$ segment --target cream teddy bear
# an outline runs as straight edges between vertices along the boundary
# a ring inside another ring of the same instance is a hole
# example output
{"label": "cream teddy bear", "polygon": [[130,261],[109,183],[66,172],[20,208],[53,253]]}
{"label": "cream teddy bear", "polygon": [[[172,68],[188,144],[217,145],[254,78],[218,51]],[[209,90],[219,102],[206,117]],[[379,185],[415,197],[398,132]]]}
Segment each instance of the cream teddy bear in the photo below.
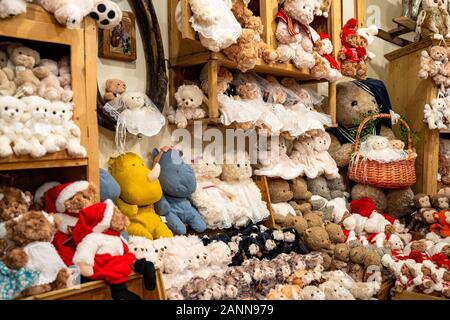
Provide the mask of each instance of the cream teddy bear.
{"label": "cream teddy bear", "polygon": [[0,95],[7,95],[11,96],[15,94],[16,90],[16,86],[13,80],[14,76],[14,75],[13,71],[9,68],[8,67],[8,57],[6,53],[6,52],[0,50]]}
{"label": "cream teddy bear", "polygon": [[31,131],[31,136],[28,142],[29,142],[32,148],[30,155],[35,158],[43,157],[48,152],[44,146],[44,143],[50,134],[51,130],[51,126],[47,123],[49,115],[51,106],[51,102],[38,96],[31,96],[20,99],[27,105],[30,118],[25,124],[26,128]]}
{"label": "cream teddy bear", "polygon": [[14,68],[14,81],[17,87],[17,94],[29,96],[34,95],[37,93],[40,83],[38,71],[45,75],[45,70],[36,67],[41,61],[40,54],[36,51],[27,47],[18,45],[17,46],[13,45],[8,48],[10,64]]}
{"label": "cream teddy bear", "polygon": [[324,131],[319,131],[319,133],[313,137],[314,149],[315,160],[319,168],[319,174],[325,174],[326,178],[330,180],[336,179],[340,177],[338,168],[335,160],[331,156],[328,152],[331,145],[331,138],[329,134]]}
{"label": "cream teddy bear", "polygon": [[94,0],[37,0],[37,3],[43,7],[46,10],[54,14],[57,21],[68,28],[80,28],[82,20],[91,12],[95,4]]}
{"label": "cream teddy bear", "polygon": [[178,106],[176,110],[170,108],[167,113],[168,119],[170,123],[175,124],[180,128],[186,128],[188,124],[188,120],[197,120],[205,118],[208,115],[202,107],[202,104],[204,99],[204,95],[202,91],[198,86],[194,85],[183,85],[179,87],[175,96]]}
{"label": "cream teddy bear", "polygon": [[63,130],[63,135],[67,142],[67,151],[71,156],[76,157],[82,158],[87,156],[87,152],[85,148],[81,145],[80,141],[81,135],[81,131],[79,127],[75,123],[72,119],[73,115],[73,103],[54,102],[53,107],[57,108],[60,116],[63,120],[62,126]]}
{"label": "cream teddy bear", "polygon": [[0,157],[5,157],[12,156],[14,153],[19,156],[23,155],[27,155],[31,153],[31,146],[26,140],[31,137],[31,132],[26,128],[23,122],[23,117],[26,109],[26,105],[18,99],[10,96],[0,96]]}
{"label": "cream teddy bear", "polygon": [[218,164],[216,159],[212,157],[195,160],[192,166],[196,175],[197,181],[197,190],[191,197],[192,202],[202,215],[209,229],[227,229],[233,226],[236,220],[243,216],[246,216],[244,206],[234,195],[220,188],[221,182],[219,178],[222,173],[222,166]]}
{"label": "cream teddy bear", "polygon": [[68,89],[64,89],[61,85],[59,75],[59,71],[58,62],[48,59],[41,59],[39,66],[48,69],[48,76],[42,79],[41,80],[40,86],[38,91],[38,95],[45,99],[52,101],[59,100],[65,102],[69,102],[72,100],[73,94],[72,90]]}
{"label": "cream teddy bear", "polygon": [[47,153],[53,153],[65,150],[67,147],[67,140],[65,136],[64,120],[61,114],[61,105],[55,102],[50,105],[48,124],[50,124],[50,134],[45,140],[43,144],[47,151]]}
{"label": "cream teddy bear", "polygon": [[431,105],[426,104],[424,108],[424,118],[426,123],[428,123],[430,130],[440,129],[447,129],[447,127],[444,123],[444,112],[448,107],[446,103],[445,99],[439,98],[432,101]]}
{"label": "cream teddy bear", "polygon": [[15,16],[21,14],[25,13],[27,10],[27,3],[25,2],[32,2],[32,0],[0,0],[0,19],[3,19]]}

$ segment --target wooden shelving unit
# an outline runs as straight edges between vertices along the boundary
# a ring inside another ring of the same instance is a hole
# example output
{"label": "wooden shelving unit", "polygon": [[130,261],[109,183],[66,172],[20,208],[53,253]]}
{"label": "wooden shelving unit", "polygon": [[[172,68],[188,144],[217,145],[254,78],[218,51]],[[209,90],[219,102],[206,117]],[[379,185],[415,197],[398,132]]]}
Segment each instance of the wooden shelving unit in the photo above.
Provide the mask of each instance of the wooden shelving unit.
{"label": "wooden shelving unit", "polygon": [[392,21],[398,26],[387,31],[380,29],[377,36],[382,39],[386,41],[399,46],[404,47],[412,43],[412,42],[400,37],[402,36],[415,31],[416,27],[416,22],[409,18],[401,16],[393,19]]}
{"label": "wooden shelving unit", "polygon": [[[437,97],[438,89],[431,79],[424,80],[418,79],[418,72],[420,68],[420,61],[421,51],[437,43],[427,39],[420,42],[413,43],[405,47],[392,52],[385,56],[389,63],[389,72],[388,89],[395,111],[410,120],[412,124],[412,130],[418,133],[419,140],[416,146],[418,156],[416,164],[417,182],[415,188],[416,193],[421,192],[432,195],[437,193],[438,189],[439,145],[440,134],[439,130],[430,130],[424,121],[424,106]],[[446,44],[450,45],[450,41]]]}
{"label": "wooden shelving unit", "polygon": [[[232,69],[236,69],[236,64],[228,59],[221,53],[210,52],[201,45],[195,32],[190,25],[189,20],[191,13],[188,0],[180,0],[182,11],[181,31],[178,30],[175,18],[175,10],[179,0],[168,0],[170,49],[169,58],[170,65],[169,88],[169,95],[172,100],[177,88],[185,79],[188,68],[198,66],[207,65],[209,78],[209,117],[215,122],[220,116],[217,98],[217,75],[219,68],[223,66]],[[260,16],[264,24],[264,32],[262,38],[270,48],[276,48],[277,43],[275,35],[276,25],[275,17],[278,11],[278,0],[251,0],[250,7],[256,15]],[[332,8],[328,19],[318,19],[314,23],[314,27],[318,30],[327,32],[332,40],[335,53],[340,49],[340,32],[342,24],[342,0],[332,1]],[[268,74],[281,77],[291,77],[306,82],[318,82],[310,74],[309,70],[300,70],[291,64],[268,64],[263,61],[259,61],[253,71],[263,74]],[[333,123],[336,123],[336,84],[329,84],[329,100],[328,112],[332,118]],[[356,0],[355,12],[363,13],[363,0]],[[170,104],[174,105],[173,99]]]}

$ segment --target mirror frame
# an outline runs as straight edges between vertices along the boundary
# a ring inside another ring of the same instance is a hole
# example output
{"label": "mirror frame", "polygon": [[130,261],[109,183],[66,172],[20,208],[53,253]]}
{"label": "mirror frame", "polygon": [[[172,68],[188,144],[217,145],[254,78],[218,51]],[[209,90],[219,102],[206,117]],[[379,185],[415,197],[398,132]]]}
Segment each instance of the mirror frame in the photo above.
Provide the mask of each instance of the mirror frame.
{"label": "mirror frame", "polygon": [[[163,42],[157,16],[153,4],[151,0],[128,0],[132,10],[136,17],[136,22],[140,31],[143,44],[146,63],[147,74],[146,79],[146,93],[156,106],[162,112],[166,102],[168,85],[168,81]],[[98,88],[97,101],[97,115],[99,125],[112,131],[115,131],[116,121],[103,111],[104,99]]]}

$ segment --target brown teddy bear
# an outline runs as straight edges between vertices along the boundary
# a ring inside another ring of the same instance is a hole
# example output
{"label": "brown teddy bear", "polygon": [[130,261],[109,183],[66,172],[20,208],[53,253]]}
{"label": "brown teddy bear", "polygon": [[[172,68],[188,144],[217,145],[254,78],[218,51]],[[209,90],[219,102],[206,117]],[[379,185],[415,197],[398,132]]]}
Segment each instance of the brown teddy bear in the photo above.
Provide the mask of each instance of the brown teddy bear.
{"label": "brown teddy bear", "polygon": [[271,180],[269,184],[269,191],[272,204],[273,203],[279,203],[288,202],[293,199],[294,194],[293,193],[290,188],[289,182],[286,181],[281,179],[277,179],[275,180]]}
{"label": "brown teddy bear", "polygon": [[114,103],[121,95],[125,93],[127,89],[127,85],[126,84],[123,80],[117,79],[110,79],[106,81],[104,100],[107,102],[111,102]]}
{"label": "brown teddy bear", "polygon": [[310,202],[312,195],[312,193],[308,191],[307,183],[304,178],[300,177],[289,182],[290,188],[293,194],[293,201],[290,202],[291,206],[295,209],[298,215],[306,213],[312,211],[312,206]]}
{"label": "brown teddy bear", "polygon": [[29,211],[31,204],[32,206],[33,197],[30,192],[23,192],[17,188],[7,187],[0,187],[0,222],[4,221],[8,221],[17,217]]}
{"label": "brown teddy bear", "polygon": [[36,68],[40,61],[40,54],[34,50],[24,46],[16,46],[18,47],[11,48],[9,58],[11,62],[15,67],[14,81],[17,87],[17,91],[16,94],[20,93],[20,94],[28,96],[36,95],[40,84],[40,78],[48,77],[48,70],[40,68]]}
{"label": "brown teddy bear", "polygon": [[318,227],[322,227],[324,223],[321,215],[317,212],[312,211],[307,213],[303,216],[306,221],[308,225],[308,228]]}
{"label": "brown teddy bear", "polygon": [[[230,89],[230,84],[232,83],[233,79],[233,74],[228,69],[224,67],[220,67],[218,72],[217,87],[217,95],[224,94]],[[209,89],[208,68],[206,64],[205,66],[202,70],[200,76],[201,83],[201,87],[204,93],[207,95],[209,94]]]}
{"label": "brown teddy bear", "polygon": [[325,270],[329,270],[331,266],[332,260],[331,255],[333,254],[334,248],[329,238],[328,234],[326,230],[323,226],[312,227],[306,230],[303,238],[304,242],[308,249],[312,251],[316,251],[321,253],[323,258],[323,266]]}
{"label": "brown teddy bear", "polygon": [[300,236],[304,236],[305,235],[305,231],[309,228],[306,219],[301,216],[288,216],[286,217],[281,217],[275,222],[278,223],[281,227],[288,228],[293,228],[297,231]]}
{"label": "brown teddy bear", "polygon": [[336,244],[334,248],[334,253],[332,263],[330,268],[332,271],[337,270],[347,271],[348,262],[350,261],[350,246],[344,243],[339,243],[341,244]]}
{"label": "brown teddy bear", "polygon": [[16,270],[25,267],[31,270],[39,272],[39,277],[34,286],[29,288],[22,293],[26,296],[40,294],[54,290],[66,288],[69,277],[69,273],[64,263],[58,254],[51,242],[56,230],[57,223],[54,217],[41,211],[31,211],[22,215],[17,219],[11,220],[6,223],[7,238],[13,242],[15,247],[6,253],[3,262],[8,268]]}
{"label": "brown teddy bear", "polygon": [[340,225],[333,223],[327,220],[324,224],[325,229],[327,232],[331,243],[336,244],[340,244],[345,242],[345,236],[342,228]]}

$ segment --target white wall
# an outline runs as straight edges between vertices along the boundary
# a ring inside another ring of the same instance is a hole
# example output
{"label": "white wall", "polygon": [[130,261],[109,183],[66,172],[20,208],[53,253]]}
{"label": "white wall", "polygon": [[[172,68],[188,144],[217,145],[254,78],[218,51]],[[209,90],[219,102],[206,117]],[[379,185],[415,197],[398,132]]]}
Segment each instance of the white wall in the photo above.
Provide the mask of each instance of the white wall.
{"label": "white wall", "polygon": [[[107,79],[114,78],[119,78],[126,81],[130,90],[145,90],[145,62],[140,33],[137,29],[137,46],[138,60],[134,63],[127,63],[114,61],[103,59],[98,59],[98,79],[101,92],[104,90],[104,84]],[[366,0],[366,16],[368,25],[380,21],[379,27],[388,30],[396,26],[391,22],[393,18],[399,16],[401,12],[401,0]],[[371,77],[378,78],[385,81],[387,80],[387,61],[384,57],[385,54],[397,48],[397,47],[377,38],[370,49],[378,56],[372,62],[369,67],[369,72]],[[150,139],[146,138],[140,140],[131,136],[128,137],[127,150],[141,154],[145,159],[153,148],[171,144],[169,132],[166,127],[159,136]],[[115,155],[114,133],[100,127],[100,166],[106,168],[109,157]],[[168,52],[168,21],[167,0],[152,0],[157,14],[163,39],[166,56]],[[353,17],[353,10],[352,1],[345,0],[344,9],[344,24],[348,18]],[[127,0],[118,0],[117,2],[123,10],[131,11]]]}

